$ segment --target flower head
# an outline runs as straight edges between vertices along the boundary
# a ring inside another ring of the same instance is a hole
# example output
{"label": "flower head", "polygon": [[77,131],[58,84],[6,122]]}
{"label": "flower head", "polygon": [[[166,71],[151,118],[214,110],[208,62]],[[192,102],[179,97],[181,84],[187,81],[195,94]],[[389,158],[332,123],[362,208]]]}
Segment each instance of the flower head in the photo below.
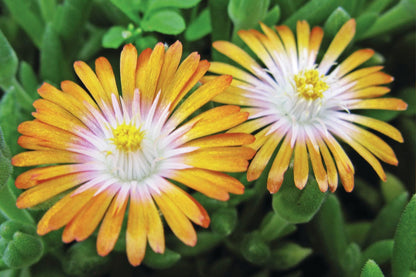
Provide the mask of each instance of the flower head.
{"label": "flower head", "polygon": [[222,172],[244,172],[254,153],[253,149],[241,145],[253,143],[254,137],[248,134],[238,133],[216,134],[242,123],[247,119],[249,113],[240,111],[238,106],[226,105],[214,108],[189,119],[194,112],[228,87],[232,76],[220,76],[189,93],[208,69],[209,63],[200,59],[198,53],[192,53],[180,64],[182,45],[178,41],[166,50],[162,43],[157,44],[154,49],[147,49],[138,56],[134,45],[125,45],[120,59],[121,97],[119,94],[112,68],[107,59],[101,57],[96,60],[94,72],[86,63],[78,61],[74,65],[75,71],[89,92],[71,81],[62,81],[60,90],[46,83],[37,90],[42,98],[34,102],[34,120],[22,123],[18,129],[22,135],[18,141],[22,147],[33,150],[21,153],[13,157],[12,162],[16,166],[39,166],[23,173],[16,180],[16,187],[27,190],[20,195],[17,201],[18,208],[27,208],[55,198],[60,198],[45,214],[39,222],[37,232],[42,235],[65,226],[62,237],[64,242],[81,241],[90,236],[100,223],[97,241],[97,250],[100,255],[106,255],[112,250],[119,236],[124,217],[128,213],[126,237],[127,256],[132,265],[140,264],[144,256],[147,242],[156,253],[163,253],[165,248],[164,230],[159,212],[163,216],[175,235],[187,245],[196,245],[197,235],[190,221],[206,228],[210,222],[209,216],[203,207],[183,189],[173,184],[173,180],[215,199],[228,200],[229,193],[242,194],[245,188],[239,181]]}
{"label": "flower head", "polygon": [[222,94],[215,97],[213,101],[244,106],[243,110],[250,113],[250,120],[229,131],[234,132],[255,133],[256,141],[250,146],[258,151],[248,168],[247,180],[255,180],[260,176],[277,148],[277,155],[272,163],[267,182],[268,189],[272,194],[278,191],[283,181],[285,173],[293,156],[294,183],[300,190],[305,186],[309,173],[309,161],[320,189],[335,191],[338,181],[338,174],[346,191],[352,191],[354,184],[354,168],[349,158],[336,139],[339,139],[349,145],[363,157],[384,181],[386,176],[378,159],[396,166],[398,162],[393,151],[388,144],[367,129],[372,129],[402,143],[403,139],[398,129],[384,122],[352,112],[359,109],[404,110],[408,105],[401,100],[394,98],[379,98],[390,91],[382,85],[392,82],[393,78],[381,71],[381,65],[356,69],[373,55],[374,51],[367,49],[359,50],[353,53],[340,64],[336,64],[337,59],[354,37],[356,22],[352,19],[345,23],[334,38],[320,62],[316,61],[323,35],[323,30],[315,26],[311,31],[307,22],[301,20],[297,24],[296,37],[287,26],[276,26],[277,33],[261,23],[263,33],[253,30],[239,32],[239,36],[257,56],[266,67],[262,67],[247,53],[235,45],[225,41],[214,42],[213,47],[242,66],[244,70],[229,64],[213,62],[209,71],[220,74],[229,74],[233,76],[232,85]]}

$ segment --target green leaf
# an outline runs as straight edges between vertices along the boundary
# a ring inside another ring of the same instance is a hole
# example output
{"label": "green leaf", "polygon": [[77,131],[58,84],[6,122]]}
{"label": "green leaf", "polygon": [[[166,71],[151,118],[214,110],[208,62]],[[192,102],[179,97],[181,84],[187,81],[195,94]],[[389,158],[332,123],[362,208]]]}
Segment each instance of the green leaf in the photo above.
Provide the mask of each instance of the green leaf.
{"label": "green leaf", "polygon": [[32,235],[24,233],[17,231],[13,236],[13,240],[9,241],[5,250],[3,253],[2,259],[6,265],[10,268],[18,268],[27,267],[39,261],[43,254],[43,244],[40,238],[36,235]]}
{"label": "green leaf", "polygon": [[330,194],[323,204],[320,210],[312,221],[313,233],[311,233],[311,238],[323,252],[329,263],[337,265],[344,254],[347,247],[347,239],[340,204],[336,196]]}
{"label": "green leaf", "polygon": [[234,208],[223,208],[225,209],[220,209],[213,213],[211,223],[211,228],[214,232],[224,236],[227,236],[231,234],[235,228],[237,224],[238,219],[237,210]]}
{"label": "green leaf", "polygon": [[128,36],[126,32],[128,32],[124,27],[120,26],[113,26],[105,33],[102,39],[102,46],[106,48],[112,48],[116,49],[116,48],[120,47]]}
{"label": "green leaf", "polygon": [[0,212],[7,218],[19,222],[26,223],[24,224],[30,223],[34,223],[33,219],[27,210],[23,210],[16,207],[16,198],[13,192],[14,182],[12,178],[9,178],[6,185],[0,187]]}
{"label": "green leaf", "polygon": [[364,33],[375,23],[379,15],[375,12],[368,12],[359,16],[356,21],[356,34],[355,38],[357,39],[361,38]]}
{"label": "green leaf", "polygon": [[66,40],[71,40],[75,38],[79,39],[81,30],[85,27],[86,20],[90,10],[93,1],[77,0],[65,0],[62,5],[58,6],[53,22],[53,26],[59,35]]}
{"label": "green leaf", "polygon": [[[3,153],[7,152],[5,153],[9,152],[8,148],[5,148],[1,147],[0,150],[1,150],[0,155],[0,173],[1,171],[0,178],[0,187],[1,187],[5,186],[7,181],[11,175],[13,171],[13,168],[10,161],[10,157],[8,157]],[[1,127],[0,129],[0,139],[3,140],[3,138],[1,132]]]}
{"label": "green leaf", "polygon": [[383,10],[394,2],[396,1],[394,0],[375,0],[371,2],[370,2],[369,6],[366,9],[371,12],[379,13],[383,11]]}
{"label": "green leaf", "polygon": [[289,170],[286,174],[285,179],[279,191],[275,194],[273,196],[272,204],[274,211],[289,222],[294,224],[301,223],[305,223],[310,221],[319,209],[327,194],[320,191],[315,179],[310,177],[304,189],[300,191],[293,183],[293,171]]}
{"label": "green leaf", "polygon": [[260,234],[264,241],[271,241],[276,239],[282,236],[282,235],[289,226],[295,226],[291,224],[277,213],[273,212],[269,212],[264,218],[260,226]]}
{"label": "green leaf", "polygon": [[394,242],[393,240],[381,240],[374,243],[367,248],[363,253],[362,258],[363,256],[363,261],[368,261],[366,260],[371,259],[373,260],[378,264],[383,264],[387,262],[391,259],[393,250]]}
{"label": "green leaf", "polygon": [[199,39],[207,35],[212,31],[211,24],[210,13],[208,7],[201,12],[198,16],[188,27],[185,32],[185,36],[186,40],[190,41],[194,41]]}
{"label": "green leaf", "polygon": [[103,257],[99,256],[96,251],[96,245],[94,239],[91,238],[84,241],[75,243],[69,248],[65,262],[63,264],[63,268],[66,274],[74,276],[85,276],[100,275],[99,273],[104,271],[110,263],[110,256]]}
{"label": "green leaf", "polygon": [[202,0],[151,0],[147,9],[147,11],[150,11],[158,9],[171,8],[176,8],[185,9],[193,7],[195,7]]}
{"label": "green leaf", "polygon": [[44,29],[44,24],[41,19],[37,14],[38,8],[35,1],[19,0],[3,0],[4,3],[10,11],[14,19],[25,31],[32,40],[37,47],[40,47],[41,43],[42,36]]}
{"label": "green leaf", "polygon": [[346,276],[357,276],[356,272],[359,271],[359,267],[361,266],[361,262],[362,256],[360,248],[355,242],[349,244],[344,253],[341,257],[340,262],[342,269],[347,273]]}
{"label": "green leaf", "polygon": [[399,92],[398,97],[404,100],[408,105],[408,106],[407,110],[403,111],[402,114],[410,116],[412,116],[416,115],[416,92],[414,87],[409,87],[404,89],[403,89]]}
{"label": "green leaf", "polygon": [[53,20],[53,18],[51,15],[55,14],[57,6],[57,0],[38,0],[39,6],[43,20],[46,22],[49,22]]}
{"label": "green leaf", "polygon": [[316,25],[323,21],[321,19],[327,18],[336,8],[339,4],[339,0],[311,0],[305,4],[288,18],[288,19],[283,22],[291,28],[294,29],[298,20],[307,20],[310,25]]}
{"label": "green leaf", "polygon": [[339,30],[351,17],[342,7],[337,7],[331,14],[326,21],[324,25],[324,30],[326,35],[330,37],[335,37],[335,36]]}
{"label": "green leaf", "polygon": [[387,203],[390,203],[400,195],[405,192],[406,192],[406,190],[403,184],[400,180],[400,179],[395,176],[394,175],[387,172],[386,175],[387,179],[386,182],[380,181],[381,191],[384,198]]}
{"label": "green leaf", "polygon": [[16,74],[18,67],[18,59],[13,49],[6,38],[0,29],[0,65],[1,63],[0,70],[0,86],[4,88],[10,84],[10,80],[13,79]]}
{"label": "green leaf", "polygon": [[136,45],[139,51],[142,51],[147,48],[152,48],[156,45],[158,41],[156,37],[152,36],[142,36],[144,37],[139,37],[135,42]]}
{"label": "green leaf", "polygon": [[260,234],[256,233],[247,234],[244,238],[241,244],[241,248],[240,249],[242,254],[246,260],[254,264],[261,265],[265,264],[269,259],[271,255],[271,251],[269,245],[265,243]]}
{"label": "green leaf", "polygon": [[349,241],[353,241],[360,245],[362,245],[364,242],[367,236],[369,230],[371,226],[370,222],[365,221],[363,222],[359,222],[351,223],[346,226],[346,230]]}
{"label": "green leaf", "polygon": [[62,47],[60,39],[52,24],[48,24],[45,31],[42,43],[41,52],[40,67],[41,77],[54,83],[58,84],[62,81],[63,77],[62,73],[64,57],[63,56]]}
{"label": "green leaf", "polygon": [[281,14],[280,7],[277,5],[276,5],[270,10],[269,10],[265,17],[262,20],[265,25],[271,26],[277,24],[278,20],[279,21]]}
{"label": "green leaf", "polygon": [[387,239],[391,239],[393,236],[401,214],[407,202],[408,197],[408,193],[405,192],[401,194],[391,202],[386,205],[379,213],[375,219],[368,233],[368,236],[365,245],[369,245],[377,241]]}
{"label": "green leaf", "polygon": [[270,258],[266,266],[274,270],[288,270],[295,267],[305,259],[313,253],[312,249],[303,247],[295,243],[289,242],[285,242],[280,244],[276,249],[272,250]]}
{"label": "green leaf", "polygon": [[35,73],[31,66],[27,63],[23,61],[23,62],[20,63],[19,78],[20,81],[25,91],[29,94],[31,98],[35,99],[38,98],[37,89],[39,86],[36,74]]}
{"label": "green leaf", "polygon": [[409,276],[412,264],[416,257],[416,195],[413,195],[410,201],[406,207],[400,218],[394,238],[394,243],[392,261],[392,276],[397,277],[405,276]]}
{"label": "green leaf", "polygon": [[230,18],[233,22],[235,27],[233,32],[243,29],[248,29],[252,28],[258,24],[258,22],[263,20],[267,13],[270,0],[230,0],[228,7],[228,13]]}
{"label": "green leaf", "polygon": [[416,10],[416,1],[412,0],[401,0],[399,3],[384,13],[380,16],[372,27],[368,29],[368,31],[363,34],[363,38],[369,38],[381,35],[382,34],[387,34],[397,29],[402,28],[414,26]]}
{"label": "green leaf", "polygon": [[146,31],[155,31],[163,34],[172,35],[177,35],[184,31],[186,26],[183,17],[177,12],[173,10],[160,10],[150,14],[150,15],[143,20],[141,27]]}
{"label": "green leaf", "polygon": [[118,8],[125,14],[134,22],[137,24],[140,24],[141,18],[140,20],[139,12],[141,8],[142,2],[141,0],[110,0],[112,4],[113,4]]}
{"label": "green leaf", "polygon": [[17,126],[19,122],[19,114],[20,112],[15,91],[12,90],[7,92],[2,98],[0,102],[0,125],[2,129],[5,143],[7,144],[10,149],[11,153],[18,153],[20,148],[17,143],[17,138],[19,135],[17,131]]}
{"label": "green leaf", "polygon": [[206,252],[217,246],[217,245],[223,241],[223,236],[210,232],[204,231],[206,232],[199,232],[198,235],[198,239],[197,244],[193,247],[185,245],[182,243],[177,241],[177,238],[173,238],[173,240],[172,244],[175,244],[174,250],[179,253],[183,256],[193,256],[201,254]]}
{"label": "green leaf", "polygon": [[150,249],[149,248],[146,252],[143,262],[145,265],[151,268],[156,269],[166,269],[171,267],[177,263],[180,260],[181,256],[180,254],[169,249],[165,249],[165,251],[163,254],[159,254],[154,252]]}
{"label": "green leaf", "polygon": [[89,35],[87,39],[83,44],[81,49],[79,50],[78,57],[81,60],[89,60],[97,56],[97,54],[102,48],[102,42],[106,31],[107,30],[98,28],[92,27],[90,31]]}
{"label": "green leaf", "polygon": [[360,276],[363,277],[384,277],[384,276],[381,270],[377,264],[372,260],[368,260],[363,268]]}

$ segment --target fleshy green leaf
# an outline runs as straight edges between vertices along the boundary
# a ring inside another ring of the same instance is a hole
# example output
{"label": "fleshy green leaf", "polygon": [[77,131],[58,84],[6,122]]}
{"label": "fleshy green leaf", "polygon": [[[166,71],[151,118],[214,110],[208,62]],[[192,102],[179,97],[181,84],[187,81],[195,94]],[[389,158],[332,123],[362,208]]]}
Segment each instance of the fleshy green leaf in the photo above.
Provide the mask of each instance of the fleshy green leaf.
{"label": "fleshy green leaf", "polygon": [[387,178],[386,182],[381,181],[380,183],[381,187],[381,191],[384,198],[387,203],[390,203],[400,195],[405,192],[406,192],[406,190],[402,182],[401,182],[399,178],[398,178],[392,174],[388,173],[385,174]]}
{"label": "fleshy green leaf", "polygon": [[106,32],[102,39],[102,46],[106,48],[113,48],[115,49],[122,45],[125,39],[126,39],[126,35],[123,33],[126,32],[125,28],[121,26],[113,26]]}
{"label": "fleshy green leaf", "polygon": [[416,115],[416,92],[414,87],[410,87],[400,91],[398,97],[404,100],[408,105],[408,106],[407,110],[406,110],[401,113],[409,116],[413,116]]}
{"label": "fleshy green leaf", "polygon": [[369,7],[368,5],[367,10],[372,12],[379,13],[381,12],[392,3],[395,1],[393,0],[375,0],[371,2],[370,1]]}
{"label": "fleshy green leaf", "polygon": [[141,8],[142,4],[142,0],[110,0],[112,4],[113,4],[118,8],[125,14],[134,22],[137,24],[140,24],[141,18],[140,20],[139,12]]}
{"label": "fleshy green leaf", "polygon": [[275,270],[287,270],[292,268],[296,266],[300,263],[310,255],[312,254],[312,249],[303,247],[295,243],[289,242],[284,242],[271,252],[271,256],[267,265],[269,267]]}
{"label": "fleshy green leaf", "polygon": [[375,12],[367,12],[369,13],[365,13],[359,16],[356,21],[356,34],[355,38],[357,39],[361,38],[364,33],[375,23],[379,15]]}
{"label": "fleshy green leaf", "polygon": [[406,207],[400,218],[394,238],[394,243],[392,261],[392,276],[396,277],[405,276],[409,276],[412,264],[416,257],[416,195],[414,195]]}
{"label": "fleshy green leaf", "polygon": [[353,241],[360,245],[362,245],[364,242],[367,236],[369,230],[371,226],[370,222],[365,221],[363,222],[359,222],[351,223],[346,226],[346,230],[349,241]]}
{"label": "fleshy green leaf", "polygon": [[366,261],[370,259],[374,260],[377,264],[383,264],[390,260],[391,259],[393,250],[394,242],[393,240],[381,240],[376,242],[371,245],[364,251],[362,256],[364,261]]}
{"label": "fleshy green leaf", "polygon": [[347,247],[347,239],[340,204],[335,195],[329,195],[312,222],[313,230],[314,230],[313,235],[311,232],[311,238],[324,253],[329,262],[333,264],[338,264],[344,254]]}
{"label": "fleshy green leaf", "polygon": [[185,32],[185,36],[186,40],[190,41],[194,41],[199,39],[207,35],[212,31],[211,24],[210,13],[208,8],[202,11],[198,16],[188,27]]}
{"label": "fleshy green leaf", "polygon": [[285,230],[291,226],[296,226],[291,224],[277,213],[273,212],[269,212],[264,218],[260,227],[260,234],[265,241],[271,241],[280,237],[285,233]]}
{"label": "fleshy green leaf", "polygon": [[386,34],[399,28],[409,27],[413,26],[415,21],[416,7],[416,1],[412,0],[401,0],[399,3],[384,13],[380,16],[378,18],[374,25],[366,32],[363,35],[364,38],[369,38],[377,36],[381,34]]}
{"label": "fleshy green leaf", "polygon": [[19,0],[3,0],[4,3],[10,11],[13,17],[25,31],[32,40],[37,47],[40,47],[41,43],[42,36],[44,29],[44,24],[41,19],[37,14],[38,8],[35,1]]}
{"label": "fleshy green leaf", "polygon": [[42,16],[42,17],[45,22],[49,22],[53,20],[53,18],[51,15],[55,14],[57,6],[57,0],[38,0],[39,6]]}
{"label": "fleshy green leaf", "polygon": [[372,260],[368,260],[363,268],[360,276],[363,277],[384,277],[384,276],[381,270],[377,264]]}
{"label": "fleshy green leaf", "polygon": [[62,45],[60,39],[52,24],[48,24],[45,31],[42,43],[41,50],[41,58],[40,69],[42,78],[54,82],[52,83],[58,84],[63,78],[62,72],[63,64],[64,56],[63,58]]}
{"label": "fleshy green leaf", "polygon": [[310,25],[315,25],[321,22],[322,18],[327,18],[334,10],[339,4],[339,1],[335,0],[311,0],[305,4],[290,16],[284,23],[293,29],[295,28],[297,20],[307,20]]}
{"label": "fleshy green leaf", "polygon": [[152,13],[142,21],[141,27],[146,31],[154,31],[165,34],[172,35],[177,35],[184,31],[186,26],[183,18],[177,11],[171,10],[159,10]]}
{"label": "fleshy green leaf", "polygon": [[80,32],[85,25],[86,19],[90,9],[93,1],[77,0],[65,0],[62,5],[58,6],[53,22],[53,26],[57,32],[62,37],[67,40],[80,37]]}
{"label": "fleshy green leaf", "polygon": [[7,218],[19,222],[26,223],[24,224],[30,223],[34,223],[33,219],[27,210],[23,210],[16,207],[16,197],[13,191],[15,187],[13,179],[9,177],[7,184],[3,186],[0,186],[0,212]]}
{"label": "fleshy green leaf", "polygon": [[37,77],[35,73],[30,64],[23,61],[20,65],[19,75],[19,79],[25,91],[34,99],[38,98],[37,89],[39,85],[38,82]]}
{"label": "fleshy green leaf", "polygon": [[163,254],[159,254],[154,252],[150,249],[148,249],[144,258],[143,262],[145,265],[154,269],[166,269],[171,267],[177,263],[180,260],[181,256],[180,254],[169,249],[166,249],[164,253]]}
{"label": "fleshy green leaf", "polygon": [[220,209],[215,212],[212,216],[211,223],[211,227],[214,232],[219,234],[222,235],[226,236],[230,235],[233,231],[237,224],[238,219],[237,210],[234,208],[223,208],[225,209]]}
{"label": "fleshy green leaf", "polygon": [[104,271],[106,267],[110,262],[110,256],[102,257],[97,254],[96,249],[95,240],[91,239],[87,239],[87,240],[80,242],[74,244],[69,248],[66,260],[63,264],[64,271],[69,275],[76,276],[84,276],[99,275],[100,272]]}
{"label": "fleshy green leaf", "polygon": [[272,204],[274,211],[289,222],[295,224],[309,222],[319,209],[326,195],[327,194],[320,191],[316,181],[314,178],[309,178],[308,182],[303,190],[299,190],[293,183],[293,171],[289,170],[286,174],[285,179],[279,191],[273,195],[273,199]]}
{"label": "fleshy green leaf", "polygon": [[252,28],[257,25],[260,20],[261,22],[266,15],[270,1],[271,0],[230,0],[228,7],[228,13],[235,26],[236,31],[243,29],[247,29]]}
{"label": "fleshy green leaf", "polygon": [[149,11],[158,9],[169,8],[178,8],[185,9],[193,7],[194,7],[202,0],[151,0],[147,9]]}
{"label": "fleshy green leaf", "polygon": [[269,245],[265,243],[265,242],[258,233],[253,233],[246,235],[241,244],[241,253],[246,260],[254,264],[261,265],[266,263],[269,259],[271,255],[271,251]]}
{"label": "fleshy green leaf", "polygon": [[355,272],[359,271],[360,263],[362,258],[360,247],[355,243],[350,243],[346,249],[340,260],[339,259],[342,268],[347,274],[347,276],[354,276],[359,275]]}
{"label": "fleshy green leaf", "polygon": [[330,37],[334,37],[339,30],[351,17],[342,7],[337,7],[331,14],[326,21],[324,25],[324,30],[326,35]]}
{"label": "fleshy green leaf", "polygon": [[401,214],[407,202],[408,197],[408,193],[405,192],[401,194],[391,202],[384,206],[375,219],[368,233],[368,236],[365,245],[369,245],[377,241],[387,239],[391,239],[393,236],[398,222]]}
{"label": "fleshy green leaf", "polygon": [[0,31],[0,65],[1,63],[0,70],[0,86],[5,87],[9,85],[11,79],[13,79],[17,71],[18,67],[18,60],[14,50],[9,43],[1,30]]}
{"label": "fleshy green leaf", "polygon": [[177,252],[179,253],[183,256],[194,256],[199,254],[204,253],[210,250],[216,246],[223,240],[223,237],[224,236],[209,232],[198,232],[198,239],[197,244],[193,247],[185,245],[182,243],[177,241],[177,238],[174,238],[174,242],[176,247],[172,248]]}
{"label": "fleshy green leaf", "polygon": [[136,46],[137,46],[139,51],[142,51],[147,48],[152,48],[156,45],[158,41],[156,37],[152,36],[142,36],[144,37],[139,37],[135,42]]}
{"label": "fleshy green leaf", "polygon": [[275,5],[272,9],[268,11],[268,12],[263,19],[263,23],[269,26],[275,25],[279,21],[281,13],[279,5]]}

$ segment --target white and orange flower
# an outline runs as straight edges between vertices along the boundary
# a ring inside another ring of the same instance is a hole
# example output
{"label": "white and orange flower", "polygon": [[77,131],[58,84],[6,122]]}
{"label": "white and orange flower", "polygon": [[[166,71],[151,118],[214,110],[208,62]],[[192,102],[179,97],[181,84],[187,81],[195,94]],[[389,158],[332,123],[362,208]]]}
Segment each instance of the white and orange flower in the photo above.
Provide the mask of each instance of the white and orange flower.
{"label": "white and orange flower", "polygon": [[162,43],[157,44],[154,49],[147,49],[138,56],[136,48],[132,45],[126,45],[121,54],[120,66],[121,84],[121,97],[119,94],[112,68],[108,60],[102,57],[96,60],[94,72],[86,63],[79,61],[74,64],[75,71],[89,92],[71,81],[62,81],[60,90],[46,83],[37,90],[42,98],[34,102],[34,120],[22,123],[18,129],[22,135],[18,141],[22,147],[33,150],[21,153],[13,157],[12,162],[14,166],[39,166],[23,173],[16,180],[16,187],[27,190],[20,195],[16,202],[19,208],[33,207],[57,196],[61,197],[45,214],[39,222],[37,232],[42,235],[65,226],[62,237],[64,242],[81,241],[90,236],[100,223],[97,241],[97,250],[100,255],[107,255],[113,248],[119,236],[123,220],[127,211],[126,252],[131,265],[139,265],[144,257],[147,242],[156,253],[163,253],[165,248],[164,228],[160,216],[160,212],[175,235],[187,245],[195,245],[197,236],[191,221],[205,228],[211,223],[207,212],[193,197],[169,180],[173,180],[215,199],[228,200],[229,193],[242,194],[245,188],[238,180],[222,172],[244,172],[255,151],[241,145],[253,143],[253,135],[238,133],[216,134],[246,121],[248,112],[241,112],[238,106],[226,105],[214,108],[188,119],[194,112],[228,87],[232,76],[220,76],[189,93],[209,68],[209,62],[201,60],[197,53],[190,54],[180,65],[182,46],[178,41],[166,50]]}
{"label": "white and orange flower", "polygon": [[211,64],[210,71],[219,74],[230,74],[234,78],[230,87],[223,93],[215,97],[213,101],[243,106],[243,110],[250,113],[250,120],[229,131],[234,132],[255,133],[256,141],[250,146],[258,151],[248,168],[247,177],[249,181],[259,178],[277,147],[278,152],[271,166],[267,182],[268,189],[272,194],[279,190],[293,155],[294,184],[301,190],[307,182],[309,173],[309,159],[317,182],[321,191],[335,191],[338,181],[338,174],[346,191],[352,191],[354,184],[354,168],[349,158],[336,139],[339,139],[349,145],[363,157],[374,169],[383,181],[387,178],[378,159],[396,166],[398,162],[391,147],[367,128],[377,131],[401,143],[403,139],[398,130],[387,123],[365,116],[353,113],[354,110],[365,109],[396,110],[405,110],[408,105],[401,100],[394,98],[380,98],[390,90],[382,85],[392,82],[393,78],[381,71],[382,65],[356,69],[375,54],[373,50],[365,49],[356,51],[338,65],[336,60],[354,38],[356,21],[352,19],[345,23],[336,35],[320,62],[317,58],[324,31],[319,27],[314,27],[311,31],[307,22],[301,21],[297,23],[296,37],[287,26],[276,26],[277,33],[261,23],[262,33],[256,30],[242,31],[238,33],[243,42],[258,56],[265,68],[243,50],[230,42],[220,41],[214,42],[213,47],[240,65],[244,69],[225,63],[215,62]]}

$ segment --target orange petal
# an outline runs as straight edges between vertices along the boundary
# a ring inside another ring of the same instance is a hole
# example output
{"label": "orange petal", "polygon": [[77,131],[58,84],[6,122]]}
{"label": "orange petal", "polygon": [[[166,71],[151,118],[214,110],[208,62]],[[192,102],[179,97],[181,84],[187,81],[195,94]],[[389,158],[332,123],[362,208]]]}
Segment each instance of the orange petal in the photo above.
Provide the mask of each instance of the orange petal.
{"label": "orange petal", "polygon": [[120,190],[117,195],[113,200],[106,214],[105,215],[99,230],[97,240],[97,253],[101,256],[105,256],[110,253],[113,249],[119,236],[125,214],[126,209],[128,201],[127,197],[128,195]]}
{"label": "orange petal", "polygon": [[95,60],[95,68],[97,76],[105,92],[107,99],[111,99],[111,95],[113,94],[117,96],[119,95],[113,70],[111,65],[107,59],[103,57],[101,57]]}
{"label": "orange petal", "polygon": [[90,179],[90,174],[82,172],[80,173],[75,173],[57,177],[43,182],[32,188],[23,192],[16,201],[16,205],[20,208],[25,208],[32,207],[45,201],[57,195],[62,192],[79,185],[86,181]]}
{"label": "orange petal", "polygon": [[237,46],[229,42],[225,41],[217,41],[213,43],[213,47],[221,53],[225,55],[239,64],[252,73],[255,74],[255,70],[254,69],[258,70],[262,69],[258,63],[249,55],[243,50]]}
{"label": "orange petal", "polygon": [[80,163],[88,161],[85,156],[75,153],[66,151],[56,150],[46,150],[48,151],[40,150],[33,151],[23,152],[16,155],[12,158],[12,165],[21,167],[26,166],[32,166],[45,164],[62,163]]}
{"label": "orange petal", "polygon": [[132,44],[128,44],[124,46],[124,47],[121,53],[120,60],[120,76],[122,91],[123,98],[126,103],[130,103],[133,98],[136,80],[135,81],[136,76],[137,54],[137,50]]}
{"label": "orange petal", "polygon": [[69,194],[60,200],[48,210],[38,223],[37,232],[39,235],[43,235],[53,230],[57,230],[69,222],[84,206],[92,197],[96,191],[94,187],[93,189],[89,189],[75,195]]}
{"label": "orange petal", "polygon": [[291,140],[290,136],[286,136],[280,147],[279,151],[275,158],[270,170],[267,181],[267,188],[271,194],[276,193],[280,188],[282,184],[284,179],[284,175],[289,165],[290,159],[292,155],[293,150],[290,144],[290,140]]}
{"label": "orange petal", "polygon": [[177,237],[185,244],[191,246],[195,246],[197,240],[197,236],[195,231],[190,221],[185,215],[171,199],[167,195],[163,194],[157,195],[153,195],[153,197],[165,218],[167,223],[175,235]]}
{"label": "orange petal", "polygon": [[219,77],[212,81],[205,84],[200,87],[181,104],[169,119],[177,124],[180,123],[193,113],[195,111],[209,101],[216,95],[220,93],[226,89],[229,85],[232,79],[231,76],[224,75]]}
{"label": "orange petal", "polygon": [[309,140],[307,140],[307,147],[311,161],[313,171],[317,182],[319,187],[322,192],[326,192],[328,188],[328,181],[327,174],[323,165],[320,152],[319,153],[319,148],[313,146],[312,142]]}
{"label": "orange petal", "polygon": [[203,148],[189,153],[183,154],[183,163],[196,167],[201,168],[212,170],[231,172],[242,172],[246,170],[248,165],[247,160],[251,159],[254,156],[255,152],[254,150],[248,147],[211,147],[207,148]]}
{"label": "orange petal", "polygon": [[142,100],[146,105],[146,106],[150,107],[157,92],[156,90],[158,83],[159,77],[163,63],[164,59],[165,49],[163,43],[159,42],[154,48],[150,56],[144,73],[145,75],[144,77],[146,81],[141,85],[141,90]]}
{"label": "orange petal", "polygon": [[309,51],[308,60],[307,64],[311,66],[315,64],[316,59],[323,37],[324,33],[322,28],[318,27],[314,27],[311,32],[310,36],[309,45]]}
{"label": "orange petal", "polygon": [[307,153],[305,141],[302,139],[297,139],[295,144],[294,163],[293,169],[294,171],[294,178],[295,184],[297,188],[302,189],[305,187],[308,177],[309,172],[308,153]]}
{"label": "orange petal", "polygon": [[258,179],[268,163],[277,146],[281,140],[283,135],[279,135],[278,133],[274,133],[266,138],[267,139],[255,156],[251,162],[247,172],[247,180],[252,181]]}
{"label": "orange petal", "polygon": [[335,69],[336,71],[336,76],[339,78],[350,72],[360,65],[367,61],[369,59],[374,55],[374,50],[370,49],[362,49],[356,51],[352,54],[346,59]]}
{"label": "orange petal", "polygon": [[172,44],[166,52],[159,79],[158,86],[156,90],[157,91],[165,91],[168,84],[172,82],[173,77],[179,65],[182,54],[182,45],[180,41],[177,41],[173,44]]}
{"label": "orange petal", "polygon": [[373,98],[377,97],[382,96],[390,92],[390,89],[386,87],[378,86],[373,86],[362,89],[356,90],[352,92],[351,93],[352,97],[350,98],[355,98],[359,99],[364,98]]}
{"label": "orange petal", "polygon": [[127,256],[130,263],[134,266],[139,265],[142,261],[144,257],[146,249],[146,243],[147,227],[145,220],[146,213],[143,206],[143,202],[148,201],[153,201],[150,199],[140,199],[137,194],[137,188],[133,187],[131,191],[130,203],[126,235],[126,246]]}
{"label": "orange petal", "polygon": [[329,46],[318,68],[321,73],[326,74],[329,69],[334,63],[339,56],[349,44],[355,35],[356,23],[354,19],[351,19],[345,23],[340,29]]}
{"label": "orange petal", "polygon": [[69,223],[65,228],[63,233],[62,238],[64,242],[68,243],[74,240],[78,241],[82,241],[89,237],[95,230],[102,219],[115,193],[109,190],[105,190],[97,195],[91,198],[89,201],[82,209]]}
{"label": "orange petal", "polygon": [[220,62],[211,62],[211,64],[209,70],[210,72],[215,73],[220,75],[225,74],[233,76],[233,78],[236,78],[244,82],[251,83],[258,81],[254,76],[241,69],[229,64]]}
{"label": "orange petal", "polygon": [[194,147],[207,147],[230,146],[235,146],[246,145],[254,142],[255,139],[253,135],[242,133],[227,133],[223,134],[218,134],[205,137],[193,140],[183,145],[185,147],[193,146]]}
{"label": "orange petal", "polygon": [[102,100],[103,101],[110,106],[111,100],[105,91],[95,73],[85,62],[81,61],[76,61],[74,64],[74,68],[77,75],[91,94],[97,103],[101,108],[102,104]]}
{"label": "orange petal", "polygon": [[304,68],[308,59],[309,51],[310,28],[309,24],[304,20],[300,21],[298,21],[296,26],[297,32],[297,42],[299,57],[300,68]]}
{"label": "orange petal", "polygon": [[187,193],[181,189],[167,181],[163,185],[163,191],[166,196],[173,202],[171,203],[176,203],[177,206],[182,212],[186,216],[195,223],[205,228],[209,227],[210,219],[208,214],[204,208],[191,196]]}
{"label": "orange petal", "polygon": [[349,105],[347,109],[369,109],[390,110],[396,110],[400,111],[402,110],[406,110],[408,105],[403,100],[395,98],[377,98],[375,99],[367,99],[355,102],[355,103]]}
{"label": "orange petal", "polygon": [[62,91],[76,99],[81,103],[86,102],[93,107],[97,109],[99,109],[98,108],[96,104],[88,93],[81,87],[77,84],[71,81],[67,80],[66,80],[62,82],[61,83],[61,87]]}
{"label": "orange petal", "polygon": [[328,175],[327,174],[328,180],[328,185],[330,189],[331,192],[334,192],[336,190],[338,183],[338,176],[336,167],[332,157],[328,149],[325,144],[319,139],[317,139],[322,156],[324,160]]}

